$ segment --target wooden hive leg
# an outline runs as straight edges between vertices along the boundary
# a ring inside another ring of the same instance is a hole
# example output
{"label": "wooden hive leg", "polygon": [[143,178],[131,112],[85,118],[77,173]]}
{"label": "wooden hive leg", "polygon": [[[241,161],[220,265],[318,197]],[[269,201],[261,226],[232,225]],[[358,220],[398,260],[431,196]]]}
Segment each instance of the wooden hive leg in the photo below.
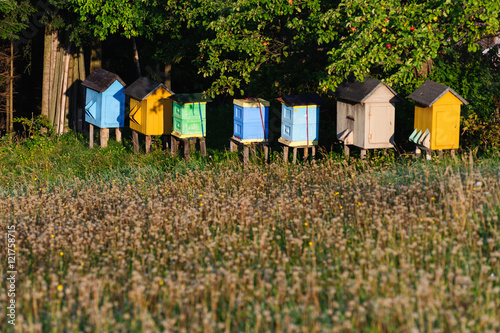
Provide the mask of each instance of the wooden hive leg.
{"label": "wooden hive leg", "polygon": [[455,157],[456,153],[456,150],[455,149],[451,149],[450,153],[452,157]]}
{"label": "wooden hive leg", "polygon": [[150,153],[151,147],[151,135],[147,135],[145,138],[145,151],[147,154]]}
{"label": "wooden hive leg", "polygon": [[246,165],[248,164],[249,160],[249,150],[250,150],[248,146],[249,145],[243,145],[243,164]]}
{"label": "wooden hive leg", "polygon": [[139,138],[138,131],[137,133],[134,129],[132,132],[133,146],[134,153],[137,154],[139,153]]}
{"label": "wooden hive leg", "polygon": [[176,137],[172,135],[171,136],[171,154],[175,156],[177,154],[177,150],[178,146],[177,148],[178,143]]}
{"label": "wooden hive leg", "polygon": [[101,128],[100,131],[100,145],[102,148],[106,148],[108,143],[109,137],[109,129],[107,128]]}
{"label": "wooden hive leg", "polygon": [[312,146],[311,156],[313,160],[315,159],[316,151],[316,146]]}
{"label": "wooden hive leg", "polygon": [[349,157],[350,155],[350,149],[348,145],[344,143],[344,152],[345,156]]}
{"label": "wooden hive leg", "polygon": [[184,157],[186,162],[189,161],[190,157],[190,141],[189,139],[185,139],[183,140],[184,146]]}
{"label": "wooden hive leg", "polygon": [[200,150],[201,156],[205,157],[207,153],[206,150],[206,137],[205,139],[204,137],[199,139],[200,141]]}
{"label": "wooden hive leg", "polygon": [[122,140],[122,135],[121,128],[117,127],[115,130],[115,134],[116,140],[117,142],[121,142]]}
{"label": "wooden hive leg", "polygon": [[360,157],[362,160],[366,159],[366,155],[367,151],[366,149],[361,149],[360,153]]}
{"label": "wooden hive leg", "polygon": [[298,148],[297,147],[293,147],[293,156],[292,163],[295,164],[297,160],[297,152]]}
{"label": "wooden hive leg", "polygon": [[431,152],[430,150],[427,150],[425,155],[426,159],[426,160],[430,160],[432,159]]}
{"label": "wooden hive leg", "polygon": [[162,150],[167,150],[168,148],[168,144],[169,140],[168,139],[168,135],[164,134],[161,136],[162,142]]}
{"label": "wooden hive leg", "polygon": [[237,145],[231,138],[230,140],[230,152],[233,152],[237,151]]}
{"label": "wooden hive leg", "polygon": [[190,143],[189,141],[190,151],[194,151],[196,149],[196,145],[197,139],[195,138],[193,139],[189,139]]}
{"label": "wooden hive leg", "polygon": [[415,150],[415,158],[419,158],[421,155],[421,150],[417,147]]}
{"label": "wooden hive leg", "polygon": [[283,146],[283,159],[286,164],[288,161],[289,147],[287,146]]}
{"label": "wooden hive leg", "polygon": [[264,159],[265,163],[268,163],[269,157],[269,146],[266,144],[263,145],[264,153]]}
{"label": "wooden hive leg", "polygon": [[93,148],[94,134],[94,126],[91,124],[89,124],[89,148]]}
{"label": "wooden hive leg", "polygon": [[443,150],[439,149],[438,152],[438,157],[441,159],[443,156]]}
{"label": "wooden hive leg", "polygon": [[304,154],[303,158],[305,162],[308,158],[309,154],[309,147],[304,147],[304,152],[303,156]]}

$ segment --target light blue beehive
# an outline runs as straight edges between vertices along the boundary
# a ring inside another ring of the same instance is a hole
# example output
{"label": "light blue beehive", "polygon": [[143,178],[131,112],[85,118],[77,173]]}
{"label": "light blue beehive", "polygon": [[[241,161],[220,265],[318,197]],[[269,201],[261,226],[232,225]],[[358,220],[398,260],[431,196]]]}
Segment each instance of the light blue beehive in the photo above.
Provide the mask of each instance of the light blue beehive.
{"label": "light blue beehive", "polygon": [[103,69],[98,68],[93,71],[82,84],[86,89],[85,112],[85,121],[100,128],[115,128],[124,126],[125,110],[125,96],[123,92],[125,84],[119,76]]}
{"label": "light blue beehive", "polygon": [[318,95],[291,95],[289,96],[284,96],[278,100],[282,103],[281,126],[281,137],[279,141],[291,146],[296,146],[317,145],[318,141],[319,117],[320,104],[323,102]]}
{"label": "light blue beehive", "polygon": [[268,132],[269,106],[269,102],[263,99],[255,99],[236,99],[233,101],[234,107],[234,128],[233,135],[242,142],[262,142],[267,141],[269,130]]}

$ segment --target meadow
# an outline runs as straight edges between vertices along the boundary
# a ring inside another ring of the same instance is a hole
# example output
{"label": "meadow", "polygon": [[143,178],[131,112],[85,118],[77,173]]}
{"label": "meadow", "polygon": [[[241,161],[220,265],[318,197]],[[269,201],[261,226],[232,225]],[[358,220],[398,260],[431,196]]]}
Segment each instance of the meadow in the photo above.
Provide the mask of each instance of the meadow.
{"label": "meadow", "polygon": [[29,144],[0,144],[0,217],[2,237],[0,275],[6,277],[7,226],[15,225],[17,233],[17,326],[7,325],[5,283],[0,294],[0,332],[265,332],[499,332],[500,324],[500,155],[496,152],[480,158],[471,153],[429,161],[381,156],[347,162],[341,155],[327,154],[313,162],[285,165],[275,156],[268,165],[255,160],[244,168],[234,153],[209,151],[209,158],[195,157],[188,163],[157,150],[149,155],[132,155],[129,146],[110,142],[110,148],[88,150],[78,137],[67,135],[58,140],[40,139]]}

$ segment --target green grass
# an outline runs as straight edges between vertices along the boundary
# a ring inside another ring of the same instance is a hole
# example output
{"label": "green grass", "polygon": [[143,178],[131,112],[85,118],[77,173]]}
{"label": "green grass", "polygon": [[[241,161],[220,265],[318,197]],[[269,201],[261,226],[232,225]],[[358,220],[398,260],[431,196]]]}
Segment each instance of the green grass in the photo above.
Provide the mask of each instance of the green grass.
{"label": "green grass", "polygon": [[[470,154],[440,160],[426,161],[376,154],[364,162],[354,158],[348,163],[341,155],[330,153],[313,163],[283,164],[277,154],[268,166],[256,161],[243,168],[236,154],[217,149],[209,151],[210,158],[195,155],[189,163],[156,149],[150,154],[132,154],[129,141],[119,144],[110,141],[109,148],[88,149],[84,139],[71,133],[55,139],[37,138],[17,144],[0,143],[0,224],[4,235],[7,226],[16,225],[18,250],[16,266],[20,278],[16,284],[18,324],[16,330],[39,332],[117,331],[122,332],[164,331],[185,332],[218,331],[239,332],[274,331],[361,332],[500,331],[500,155],[496,153],[478,158]],[[3,310],[0,314],[0,331],[11,331]],[[1,264],[0,274],[6,274],[6,265]],[[7,299],[2,297],[0,303],[3,308]],[[5,245],[0,252],[6,258]]]}

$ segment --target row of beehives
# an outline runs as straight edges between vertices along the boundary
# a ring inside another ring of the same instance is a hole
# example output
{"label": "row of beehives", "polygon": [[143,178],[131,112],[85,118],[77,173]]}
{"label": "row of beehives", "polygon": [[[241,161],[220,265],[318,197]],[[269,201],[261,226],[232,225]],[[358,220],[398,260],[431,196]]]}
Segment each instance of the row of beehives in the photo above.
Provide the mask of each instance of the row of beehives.
{"label": "row of beehives", "polygon": [[[101,128],[123,127],[125,115],[125,95],[130,96],[130,128],[145,135],[156,135],[171,134],[180,138],[206,137],[206,103],[210,101],[201,94],[175,94],[164,85],[147,78],[142,77],[126,88],[124,83],[117,75],[102,69],[97,69],[82,83],[87,89],[85,111],[85,120],[91,124]],[[337,102],[337,138],[347,145],[354,145],[362,149],[391,148],[394,144],[395,102],[402,100],[390,87],[379,81],[371,78],[367,78],[362,82],[353,79],[342,83],[335,91]],[[432,81],[427,81],[407,98],[416,102],[415,113],[415,130],[409,138],[420,148],[428,150],[457,149],[459,144],[460,105],[468,103],[451,88]],[[319,107],[322,99],[316,95],[293,95],[280,98],[282,105],[281,143],[294,147],[314,145],[318,144]],[[269,102],[262,99],[234,99],[234,137],[243,143],[262,142],[268,139]]]}

